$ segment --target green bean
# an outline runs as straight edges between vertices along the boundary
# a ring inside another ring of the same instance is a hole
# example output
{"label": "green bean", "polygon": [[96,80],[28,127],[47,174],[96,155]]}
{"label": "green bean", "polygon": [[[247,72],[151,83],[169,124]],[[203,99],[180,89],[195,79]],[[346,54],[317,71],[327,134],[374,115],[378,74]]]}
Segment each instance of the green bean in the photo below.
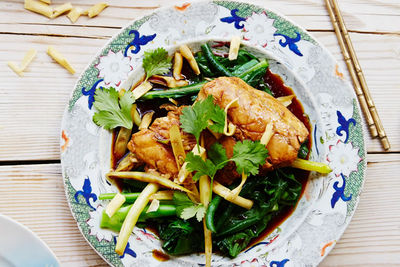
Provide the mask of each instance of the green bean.
{"label": "green bean", "polygon": [[[122,193],[123,197],[124,195],[126,199],[126,203],[132,203],[136,200],[140,193]],[[99,200],[109,200],[113,199],[116,194],[117,193],[104,193],[99,195]]]}
{"label": "green bean", "polygon": [[207,44],[202,45],[201,48],[204,54],[211,66],[213,68],[222,75],[226,76],[231,77],[233,76],[231,72],[223,65],[219,62],[218,61],[215,55],[212,53],[211,48],[209,45],[210,44],[205,43]]}
{"label": "green bean", "polygon": [[254,59],[251,60],[247,62],[242,65],[240,65],[235,68],[234,69],[232,73],[234,76],[241,75],[239,74],[243,73],[254,66],[258,64],[259,61]]}
{"label": "green bean", "polygon": [[269,65],[268,61],[265,59],[263,60],[246,71],[240,74],[241,75],[237,76],[245,81],[246,81],[251,74],[255,71],[258,71],[260,69],[266,69]]}
{"label": "green bean", "polygon": [[214,233],[216,232],[216,228],[214,224],[214,219],[215,213],[222,199],[223,198],[217,195],[214,198],[210,203],[207,209],[205,220],[207,228],[212,232]]}

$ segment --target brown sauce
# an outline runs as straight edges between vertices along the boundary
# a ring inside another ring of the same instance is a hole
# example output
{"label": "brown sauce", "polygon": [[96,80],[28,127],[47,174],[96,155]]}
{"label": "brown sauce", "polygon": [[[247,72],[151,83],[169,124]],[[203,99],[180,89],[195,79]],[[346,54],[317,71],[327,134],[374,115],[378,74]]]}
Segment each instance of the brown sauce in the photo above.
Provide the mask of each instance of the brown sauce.
{"label": "brown sauce", "polygon": [[[258,237],[253,239],[249,244],[247,248],[248,248],[259,242],[263,240],[285,221],[294,211],[297,205],[295,206],[284,209],[268,223],[267,227]],[[264,78],[271,91],[275,97],[285,96],[294,94],[293,90],[285,85],[283,79],[278,75],[274,74],[268,69],[266,74]],[[298,119],[302,121],[311,134],[311,125],[308,118],[304,113],[303,105],[296,99],[298,98],[293,98],[292,103],[287,107]],[[296,178],[302,185],[302,189],[300,199],[303,194],[307,184],[309,175],[309,171],[306,171],[298,169],[293,169],[293,172]],[[311,146],[311,139],[309,136],[308,145],[309,150]]]}
{"label": "brown sauce", "polygon": [[[264,79],[266,83],[269,87],[274,97],[280,97],[294,94],[293,90],[285,85],[283,79],[278,75],[273,73],[268,69]],[[267,228],[256,238],[252,240],[248,247],[248,248],[264,239],[265,238],[288,218],[294,211],[296,207],[288,207],[282,211],[269,222]],[[151,111],[155,112],[153,119],[167,115],[167,111],[158,107],[164,103],[168,103],[169,101],[165,99],[155,99],[150,101],[142,102],[137,102],[137,108],[141,116],[142,115]],[[311,125],[308,118],[304,113],[303,105],[295,98],[293,98],[292,103],[287,107],[298,119],[302,121],[311,134]],[[303,194],[308,180],[309,172],[297,169],[294,169],[293,172],[296,178],[302,185],[301,197]],[[118,132],[114,130],[113,135],[113,139],[111,151],[111,165],[114,170],[120,159],[116,159],[114,152],[114,143],[117,136]],[[160,261],[166,261],[170,259],[169,256],[158,250],[153,250],[153,257]],[[179,105],[187,104],[191,104],[191,97],[184,97],[178,100]],[[157,234],[156,225],[149,224],[146,228]],[[188,68],[185,63],[182,73],[186,76],[190,76]],[[116,179],[115,183],[122,191],[122,181],[117,181],[120,179]],[[308,148],[310,149],[312,140],[309,137],[308,144]],[[157,89],[161,90],[166,89],[161,86]]]}
{"label": "brown sauce", "polygon": [[159,250],[154,249],[152,252],[153,257],[157,260],[163,262],[168,261],[170,258],[170,256],[164,253]]}

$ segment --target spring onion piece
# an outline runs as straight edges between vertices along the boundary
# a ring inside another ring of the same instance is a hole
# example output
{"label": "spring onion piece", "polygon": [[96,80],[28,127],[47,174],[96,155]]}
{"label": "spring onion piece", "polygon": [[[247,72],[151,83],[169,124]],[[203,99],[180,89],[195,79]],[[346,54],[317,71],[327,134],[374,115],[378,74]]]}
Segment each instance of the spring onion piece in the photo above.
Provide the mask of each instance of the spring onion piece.
{"label": "spring onion piece", "polygon": [[60,5],[56,7],[53,9],[53,13],[51,18],[55,18],[63,14],[64,13],[68,12],[73,8],[71,4],[72,3],[66,3],[61,5]]}
{"label": "spring onion piece", "polygon": [[108,4],[104,2],[101,2],[94,5],[87,10],[87,14],[90,18],[94,17],[98,15],[107,7],[108,7]]}
{"label": "spring onion piece", "polygon": [[[178,182],[180,183],[184,183],[186,179],[190,174],[191,172],[190,173],[187,169],[187,162],[185,162],[182,166],[178,174]],[[196,146],[190,151],[194,153],[194,155],[198,155],[202,157],[205,155],[206,151],[202,146]]]}
{"label": "spring onion piece", "polygon": [[118,160],[119,159],[122,158],[125,154],[127,149],[127,145],[130,139],[132,131],[132,129],[128,129],[123,127],[120,127],[114,146],[114,154]]}
{"label": "spring onion piece", "polygon": [[240,193],[244,184],[246,181],[248,176],[244,173],[242,173],[242,177],[241,182],[236,188],[232,190],[232,194],[237,197]]}
{"label": "spring onion piece", "polygon": [[148,129],[149,125],[150,126],[152,120],[153,114],[154,116],[154,111],[150,111],[152,112],[146,112],[148,113],[144,114],[141,120],[141,122],[138,128],[140,129],[138,130]]}
{"label": "spring onion piece", "polygon": [[139,126],[141,123],[141,118],[139,112],[138,113],[136,104],[133,104],[133,105],[131,109],[131,116],[135,125],[139,127]]}
{"label": "spring onion piece", "polygon": [[177,51],[174,55],[173,73],[173,77],[177,80],[179,80],[183,79],[183,75],[182,77],[181,72],[183,64],[183,60],[182,55],[178,52]]}
{"label": "spring onion piece", "polygon": [[24,8],[28,10],[45,16],[49,18],[51,18],[53,13],[53,8],[52,8],[46,4],[38,1],[30,0],[25,0],[24,3]]}
{"label": "spring onion piece", "polygon": [[324,163],[316,162],[311,161],[298,158],[291,164],[292,167],[305,170],[311,171],[315,171],[323,174],[327,174],[331,172],[332,170],[328,165]]}
{"label": "spring onion piece", "polygon": [[133,96],[136,100],[140,98],[145,94],[152,89],[152,85],[147,81],[145,81],[143,82],[135,88],[134,88],[132,92],[133,92]]}
{"label": "spring onion piece", "polygon": [[[200,195],[200,200],[203,205],[207,208],[210,200],[211,194],[212,194],[210,190],[210,182],[209,177],[204,175],[200,177],[199,181]],[[203,218],[204,237],[205,247],[206,267],[210,267],[211,265],[212,249],[212,232],[207,228],[205,218]]]}
{"label": "spring onion piece", "polygon": [[224,135],[228,136],[232,136],[235,133],[236,127],[233,123],[229,122],[228,124],[228,118],[227,120],[228,114],[227,116],[229,108],[238,107],[239,103],[239,98],[235,98],[229,103],[228,104],[225,108],[225,115],[226,113],[225,120],[224,131]]}
{"label": "spring onion piece", "polygon": [[236,196],[232,191],[218,182],[217,181],[213,181],[213,192],[218,195],[222,197],[228,201],[240,206],[249,210],[253,205],[253,201],[248,199],[246,199],[240,196]]}
{"label": "spring onion piece", "polygon": [[186,80],[177,80],[173,77],[156,75],[153,75],[150,79],[151,82],[153,83],[160,84],[166,86],[170,88],[174,88],[186,86],[190,83]]}
{"label": "spring onion piece", "polygon": [[112,217],[119,208],[123,205],[126,200],[125,196],[119,193],[117,193],[113,198],[109,204],[107,206],[105,210],[106,214],[110,217]]}
{"label": "spring onion piece", "polygon": [[276,98],[278,101],[286,107],[287,107],[292,103],[292,99],[296,96],[294,95],[287,95],[289,96],[285,96]]}
{"label": "spring onion piece", "polygon": [[65,57],[52,46],[49,46],[47,50],[47,54],[55,60],[55,61],[66,69],[72,74],[76,73],[75,72],[74,68],[72,67]]}
{"label": "spring onion piece", "polygon": [[181,55],[188,61],[188,62],[190,66],[196,75],[198,75],[200,74],[200,70],[196,60],[195,59],[192,52],[188,46],[187,45],[183,45],[179,47]]}
{"label": "spring onion piece", "polygon": [[238,54],[241,42],[241,37],[239,36],[233,36],[230,43],[230,47],[229,52],[228,59],[232,61],[233,60],[237,59]]}
{"label": "spring onion piece", "polygon": [[158,191],[159,185],[155,183],[149,183],[143,190],[129,211],[122,225],[120,233],[118,237],[115,250],[117,254],[122,256],[125,250],[128,240],[139,217],[141,213],[146,206],[149,201],[150,196]]}
{"label": "spring onion piece", "polygon": [[175,159],[178,169],[179,170],[180,170],[186,156],[186,154],[183,145],[182,138],[179,127],[178,125],[174,125],[170,128],[169,132],[170,140],[172,148],[172,149]]}
{"label": "spring onion piece", "polygon": [[134,164],[139,162],[135,155],[131,152],[130,152],[119,162],[115,171],[117,172],[124,171],[129,171],[133,168]]}
{"label": "spring onion piece", "polygon": [[82,9],[78,7],[73,7],[75,8],[72,8],[70,12],[67,15],[67,16],[70,20],[73,24],[74,23],[78,20],[81,15],[82,15],[83,11]]}
{"label": "spring onion piece", "polygon": [[106,174],[107,179],[108,178],[109,178],[132,179],[144,182],[152,183],[156,183],[171,189],[174,189],[186,192],[187,193],[192,194],[192,192],[185,188],[175,183],[168,179],[161,176],[144,172],[110,172]]}
{"label": "spring onion piece", "polygon": [[153,212],[157,211],[160,205],[160,201],[156,199],[153,199],[150,204],[148,209],[147,209],[146,213]]}
{"label": "spring onion piece", "polygon": [[36,56],[37,52],[35,49],[30,49],[25,55],[20,65],[18,66],[16,63],[12,62],[8,62],[8,66],[16,73],[20,76],[23,76],[23,72]]}
{"label": "spring onion piece", "polygon": [[273,124],[271,123],[267,123],[265,130],[260,140],[260,143],[264,145],[267,145],[269,142],[274,133],[273,130]]}

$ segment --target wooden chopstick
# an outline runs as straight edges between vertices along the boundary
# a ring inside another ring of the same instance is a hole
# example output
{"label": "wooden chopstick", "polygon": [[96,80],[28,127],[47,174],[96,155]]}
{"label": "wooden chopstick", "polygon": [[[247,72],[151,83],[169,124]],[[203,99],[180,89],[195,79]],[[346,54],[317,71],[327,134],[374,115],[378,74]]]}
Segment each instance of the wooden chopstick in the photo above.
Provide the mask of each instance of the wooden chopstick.
{"label": "wooden chopstick", "polygon": [[372,137],[379,137],[385,150],[390,150],[390,144],[380,119],[378,115],[377,110],[371,96],[367,85],[365,79],[347,30],[336,0],[332,0],[333,9],[330,0],[325,0],[328,11],[344,58],[354,85],[355,91],[360,103],[361,108],[362,108]]}

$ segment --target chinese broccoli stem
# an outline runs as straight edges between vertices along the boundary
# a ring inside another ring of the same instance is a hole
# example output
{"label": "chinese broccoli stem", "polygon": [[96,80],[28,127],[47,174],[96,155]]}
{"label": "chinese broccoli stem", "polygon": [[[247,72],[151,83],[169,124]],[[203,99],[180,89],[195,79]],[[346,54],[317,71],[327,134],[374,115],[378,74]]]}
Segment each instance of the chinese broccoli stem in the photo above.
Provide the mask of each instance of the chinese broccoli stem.
{"label": "chinese broccoli stem", "polygon": [[[100,227],[110,229],[119,232],[124,221],[132,205],[128,205],[130,206],[125,206],[121,208],[110,218],[105,212],[105,210],[103,210],[101,219],[100,223]],[[146,207],[142,212],[138,220],[139,222],[143,222],[151,218],[155,218],[171,216],[176,216],[176,206],[167,204],[160,204],[159,208],[155,211],[147,213],[148,205]]]}

